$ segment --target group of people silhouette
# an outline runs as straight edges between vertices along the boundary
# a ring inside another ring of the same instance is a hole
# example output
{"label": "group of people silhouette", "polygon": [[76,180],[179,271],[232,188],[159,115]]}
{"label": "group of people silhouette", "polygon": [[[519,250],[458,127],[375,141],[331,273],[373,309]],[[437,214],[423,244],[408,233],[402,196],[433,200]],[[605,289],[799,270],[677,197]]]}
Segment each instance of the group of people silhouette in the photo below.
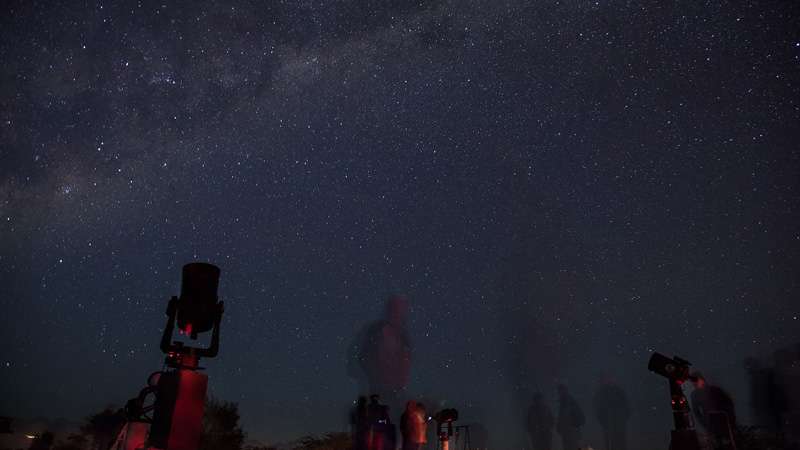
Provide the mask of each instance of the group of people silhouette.
{"label": "group of people silhouette", "polygon": [[[409,301],[405,296],[396,294],[389,297],[385,307],[384,317],[363,327],[350,347],[348,358],[348,373],[359,382],[360,390],[372,392],[368,403],[365,396],[359,397],[350,415],[351,432],[354,450],[395,450],[398,441],[395,427],[390,416],[390,410],[399,410],[409,378],[411,359],[411,346],[406,324],[409,308]],[[407,402],[400,419],[400,429],[402,436],[402,446],[404,450],[419,450],[426,442],[427,415],[424,405],[413,400]]]}
{"label": "group of people silhouette", "polygon": [[[582,429],[586,421],[584,413],[579,403],[570,393],[564,384],[559,384],[557,388],[558,412],[555,417],[541,392],[534,393],[527,415],[527,430],[533,450],[551,450],[555,448],[553,443],[554,431],[561,437],[561,450],[582,449]],[[715,449],[729,449],[735,442],[738,428],[733,400],[725,390],[718,386],[709,384],[701,373],[695,372],[692,377],[691,405],[695,420],[708,435],[711,447]],[[592,403],[594,415],[602,431],[602,441],[598,447],[607,450],[628,450],[628,422],[631,416],[631,409],[625,391],[609,377],[605,377],[595,391]]]}
{"label": "group of people silhouette", "polygon": [[[559,384],[557,388],[558,406],[557,416],[554,415],[543,394],[538,392],[534,394],[527,415],[527,430],[533,450],[553,450],[553,432],[555,431],[561,438],[562,449],[579,449],[581,445],[581,433],[586,420],[583,410],[564,384]],[[605,448],[611,450],[627,450],[627,423],[630,413],[627,398],[623,390],[610,380],[605,380],[595,393],[594,406],[596,417],[603,430]]]}
{"label": "group of people silhouette", "polygon": [[747,374],[750,390],[749,405],[752,427],[764,435],[773,437],[778,446],[795,450],[800,448],[800,342],[774,350],[773,354],[757,357],[750,357],[744,360],[744,368]]}
{"label": "group of people silhouette", "polygon": [[[395,449],[398,439],[388,412],[403,410],[411,364],[411,345],[406,325],[409,308],[409,300],[403,295],[391,295],[386,303],[385,316],[363,327],[350,347],[348,358],[348,373],[359,382],[359,391],[373,393],[368,404],[365,396],[359,399],[351,415],[355,450],[376,450]],[[750,406],[755,426],[794,440],[800,439],[790,431],[800,422],[797,406],[800,402],[799,379],[800,345],[775,352],[772,367],[752,357],[744,363],[750,382]],[[560,437],[562,450],[576,450],[583,446],[582,433],[586,420],[583,409],[564,383],[556,386],[558,407],[555,415],[541,392],[534,393],[524,421],[532,450],[553,450],[554,433]],[[735,449],[740,434],[733,399],[724,389],[707,381],[702,373],[693,372],[690,398],[694,421],[713,449]],[[625,392],[609,375],[603,377],[592,398],[594,417],[602,430],[602,441],[595,447],[607,450],[628,450],[628,423],[631,416],[631,408]],[[426,425],[429,418],[422,403],[407,401],[400,422],[404,450],[419,450],[426,442]]]}
{"label": "group of people silhouette", "polygon": [[[354,450],[393,450],[397,448],[397,436],[395,426],[391,419],[389,406],[380,403],[379,396],[372,394],[368,404],[366,397],[360,396],[350,415],[351,434]],[[400,418],[400,430],[402,437],[402,450],[420,450],[427,441],[427,424],[429,417],[423,404],[413,400],[406,402],[406,407]]]}

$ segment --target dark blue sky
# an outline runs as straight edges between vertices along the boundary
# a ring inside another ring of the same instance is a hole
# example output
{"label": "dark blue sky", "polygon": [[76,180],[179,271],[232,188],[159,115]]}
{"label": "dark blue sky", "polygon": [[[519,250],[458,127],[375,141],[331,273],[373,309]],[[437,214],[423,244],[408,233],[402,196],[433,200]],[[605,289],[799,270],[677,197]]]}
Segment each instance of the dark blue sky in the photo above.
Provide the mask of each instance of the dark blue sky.
{"label": "dark blue sky", "polygon": [[[745,375],[740,361],[799,341],[800,183],[800,8],[791,2],[683,2],[657,6],[615,1],[309,2],[13,2],[3,8],[0,30],[0,301],[3,310],[0,414],[78,418],[133,396],[163,359],[157,349],[166,301],[179,290],[181,265],[200,259],[222,268],[220,295],[227,303],[220,356],[206,362],[213,395],[239,403],[245,428],[252,437],[272,442],[345,427],[344,411],[359,392],[345,371],[347,347],[363,325],[379,317],[389,293],[406,293],[412,304],[410,330],[414,346],[410,393],[459,408],[466,420],[483,422],[499,447],[516,443],[520,410],[536,388],[555,400],[555,382],[567,382],[589,412],[591,394],[603,373],[612,373],[633,399],[637,441],[662,439],[671,425],[664,381],[645,370],[651,351],[680,354],[732,392],[746,411]],[[596,426],[590,422],[586,440],[597,441]]]}

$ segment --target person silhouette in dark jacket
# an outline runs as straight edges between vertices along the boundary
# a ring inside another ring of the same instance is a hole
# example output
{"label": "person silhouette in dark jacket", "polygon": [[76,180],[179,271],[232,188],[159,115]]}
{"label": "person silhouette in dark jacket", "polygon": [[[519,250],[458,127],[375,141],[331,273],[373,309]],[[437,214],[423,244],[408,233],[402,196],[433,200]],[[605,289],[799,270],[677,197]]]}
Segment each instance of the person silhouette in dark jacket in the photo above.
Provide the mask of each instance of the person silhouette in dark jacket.
{"label": "person silhouette in dark jacket", "polygon": [[367,400],[365,396],[360,396],[350,412],[351,437],[353,450],[368,450],[369,444],[369,437],[370,425],[369,420]]}
{"label": "person silhouette in dark jacket", "polygon": [[610,376],[605,379],[595,392],[593,402],[596,417],[603,430],[604,441],[604,446],[605,450],[627,450],[627,422],[630,416],[630,409],[626,394],[622,388],[614,383]]}
{"label": "person silhouette in dark jacket", "polygon": [[781,430],[781,416],[785,409],[785,396],[779,384],[775,369],[764,365],[757,358],[747,358],[744,362],[744,367],[748,374],[750,401],[750,407],[754,425],[760,428],[776,433]]}
{"label": "person silhouette in dark jacket", "polygon": [[553,414],[549,406],[545,403],[543,394],[538,392],[533,395],[531,404],[528,410],[527,421],[527,429],[532,445],[533,450],[552,450],[552,445],[554,421]]}
{"label": "person silhouette in dark jacket", "polygon": [[378,395],[374,394],[370,396],[370,402],[367,406],[367,416],[370,427],[369,429],[368,450],[395,450],[396,446],[396,430],[390,419],[389,406],[380,403]]}
{"label": "person silhouette in dark jacket", "polygon": [[585,417],[581,408],[575,399],[570,394],[566,386],[560,383],[557,388],[559,403],[559,409],[556,430],[561,436],[563,446],[563,450],[575,450],[579,449],[581,437],[581,428],[585,422]]}

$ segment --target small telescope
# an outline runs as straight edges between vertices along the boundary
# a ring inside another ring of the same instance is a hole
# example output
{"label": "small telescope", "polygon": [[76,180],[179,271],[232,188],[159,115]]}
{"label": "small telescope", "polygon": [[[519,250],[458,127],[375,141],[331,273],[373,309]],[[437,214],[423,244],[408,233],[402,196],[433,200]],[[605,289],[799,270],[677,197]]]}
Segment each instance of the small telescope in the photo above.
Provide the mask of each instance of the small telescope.
{"label": "small telescope", "polygon": [[438,423],[444,423],[456,421],[458,420],[458,411],[453,408],[447,408],[449,409],[444,409],[438,412],[433,415],[434,420]]}
{"label": "small telescope", "polygon": [[453,422],[458,421],[458,411],[454,407],[437,411],[432,417],[437,422],[438,448],[442,450],[449,450],[449,445],[450,437],[454,435]]}

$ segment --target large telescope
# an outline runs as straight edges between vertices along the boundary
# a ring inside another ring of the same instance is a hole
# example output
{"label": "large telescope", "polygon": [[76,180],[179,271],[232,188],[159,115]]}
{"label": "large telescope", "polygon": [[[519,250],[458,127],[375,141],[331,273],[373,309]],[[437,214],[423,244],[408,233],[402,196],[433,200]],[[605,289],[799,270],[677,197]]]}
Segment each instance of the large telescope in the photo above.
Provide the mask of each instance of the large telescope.
{"label": "large telescope", "polygon": [[[212,264],[197,262],[183,266],[181,292],[179,297],[172,296],[166,311],[167,318],[159,348],[166,354],[165,364],[169,369],[151,374],[148,378],[147,387],[141,390],[139,396],[129,400],[125,408],[127,423],[120,432],[111,450],[197,450],[201,433],[208,378],[198,365],[201,357],[210,358],[218,354],[220,325],[224,307],[217,295],[220,269]],[[180,332],[193,340],[197,339],[199,333],[212,332],[210,345],[206,348],[188,346],[179,341],[172,341],[176,322]],[[151,404],[145,405],[147,398],[152,395],[156,400]]]}

